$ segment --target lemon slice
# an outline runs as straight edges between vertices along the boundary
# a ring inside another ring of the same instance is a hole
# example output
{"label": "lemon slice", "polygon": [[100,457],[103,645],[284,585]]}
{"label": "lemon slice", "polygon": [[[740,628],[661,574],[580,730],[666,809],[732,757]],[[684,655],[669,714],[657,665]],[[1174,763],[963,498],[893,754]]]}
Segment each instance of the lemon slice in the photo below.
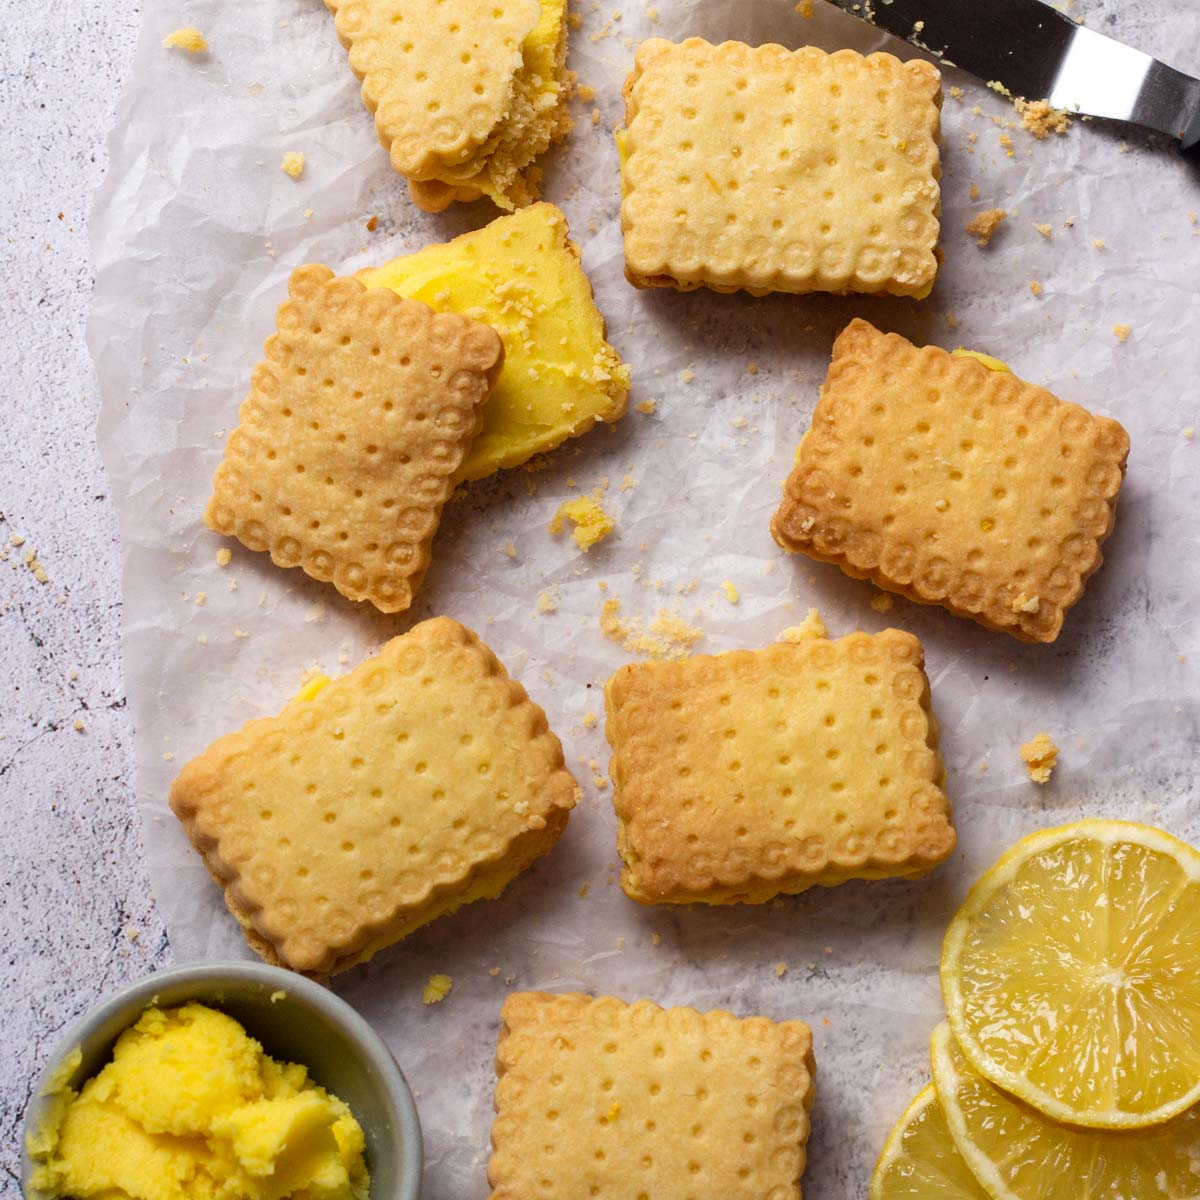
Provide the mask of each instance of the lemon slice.
{"label": "lemon slice", "polygon": [[942,990],[951,1027],[964,1055],[978,1073],[1056,1120],[1094,1128],[1137,1128],[1165,1122],[1200,1100],[1200,853],[1164,832],[1131,823],[1091,820],[1037,833],[1020,841],[975,885],[947,931],[941,961]]}
{"label": "lemon slice", "polygon": [[931,1048],[935,1083],[945,1120],[960,1154],[994,1200],[1040,1200],[1059,1196],[1104,1198],[1114,1200],[1193,1200],[1200,1195],[1200,1110],[1194,1109],[1165,1124],[1149,1129],[1118,1131],[1073,1128],[1059,1124],[1003,1092],[972,1070],[945,1022],[934,1033]]}
{"label": "lemon slice", "polygon": [[956,1148],[934,1087],[930,1085],[917,1096],[891,1131],[876,1166],[870,1185],[869,1200],[989,1200],[988,1193],[980,1186],[968,1165]]}

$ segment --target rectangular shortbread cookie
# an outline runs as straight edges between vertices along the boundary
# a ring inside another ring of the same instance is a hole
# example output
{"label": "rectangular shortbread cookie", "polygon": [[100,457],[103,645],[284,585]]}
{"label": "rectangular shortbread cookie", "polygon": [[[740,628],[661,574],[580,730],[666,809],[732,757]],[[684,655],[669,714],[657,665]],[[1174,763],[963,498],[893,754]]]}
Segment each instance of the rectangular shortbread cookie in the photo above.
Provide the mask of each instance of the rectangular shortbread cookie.
{"label": "rectangular shortbread cookie", "polygon": [[1057,639],[1066,611],[1080,598],[1087,578],[1102,563],[1101,544],[1111,531],[1130,443],[1124,427],[1019,379],[994,359],[914,345],[857,319],[838,336],[823,391],[771,527],[781,546],[838,565],[845,572],[922,603],[936,604],[1023,641],[1049,643]]}
{"label": "rectangular shortbread cookie", "polygon": [[185,767],[171,788],[170,804],[208,867],[252,947],[269,961],[318,977],[351,967],[437,917],[479,898],[491,898],[557,841],[578,793],[544,713],[473,632],[443,616],[420,623],[345,676],[293,701],[279,715],[250,722],[240,731],[223,737]]}
{"label": "rectangular shortbread cookie", "polygon": [[567,43],[566,0],[370,0],[326,0],[355,74],[362,83],[362,97],[395,170],[407,177],[414,201],[427,211],[439,211],[454,201],[472,201],[485,195],[508,211],[537,199],[540,170],[533,161],[573,126],[566,108],[574,77],[565,67]]}
{"label": "rectangular shortbread cookie", "polygon": [[812,46],[790,51],[779,45],[710,44],[696,37],[677,45],[658,38],[640,45],[626,88],[626,130],[619,132],[626,273],[634,285],[753,292],[863,292],[925,297],[937,274],[940,201],[940,74],[930,63],[878,53],[865,57],[846,49],[830,55]]}
{"label": "rectangular shortbread cookie", "polygon": [[724,1010],[702,1013],[690,1008],[664,1008],[644,999],[630,1005],[616,998],[575,994],[517,993],[505,1000],[496,1063],[498,1077],[489,1176],[495,1200],[799,1200],[815,1087],[810,1027],[799,1021],[774,1022],[762,1017],[739,1019]]}
{"label": "rectangular shortbread cookie", "polygon": [[942,790],[943,771],[920,643],[911,634],[891,629],[874,636],[859,632],[832,642],[820,630],[756,651],[738,651],[669,663],[633,662],[616,671],[606,686],[607,722],[623,890],[642,903],[762,903],[776,896],[857,878],[916,877],[946,859],[956,845],[948,801]]}
{"label": "rectangular shortbread cookie", "polygon": [[288,302],[278,309],[277,332],[268,339],[217,473],[204,521],[215,531],[238,539],[251,550],[268,551],[278,567],[300,567],[313,578],[331,582],[348,600],[367,600],[386,613],[407,609],[430,561],[430,546],[454,477],[482,423],[482,407],[504,357],[501,339],[489,326],[454,314],[436,314],[427,306],[334,274],[322,265],[307,265],[291,274]]}
{"label": "rectangular shortbread cookie", "polygon": [[562,212],[550,203],[538,203],[444,244],[434,244],[358,275],[369,288],[385,287],[442,311],[453,311],[482,321],[499,331],[505,345],[505,363],[484,408],[484,425],[455,476],[455,481],[477,480],[499,469],[515,467],[571,438],[587,432],[597,421],[614,422],[625,412],[630,372],[605,337],[605,325]]}

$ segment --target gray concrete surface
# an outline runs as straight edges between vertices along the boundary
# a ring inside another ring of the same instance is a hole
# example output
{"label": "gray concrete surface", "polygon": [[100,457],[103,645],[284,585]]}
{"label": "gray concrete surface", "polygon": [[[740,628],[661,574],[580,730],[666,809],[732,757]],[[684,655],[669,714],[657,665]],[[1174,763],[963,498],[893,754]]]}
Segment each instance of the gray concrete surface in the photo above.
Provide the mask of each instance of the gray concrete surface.
{"label": "gray concrete surface", "polygon": [[120,658],[120,588],[117,531],[93,430],[99,399],[83,335],[91,284],[86,231],[90,194],[106,169],[103,143],[129,64],[141,11],[136,0],[29,5],[0,2],[0,223],[0,382],[0,555],[0,675],[0,958],[3,972],[0,1049],[0,1196],[16,1196],[20,1121],[35,1074],[60,1031],[103,992],[166,961],[169,948],[147,891],[130,779],[129,731]]}

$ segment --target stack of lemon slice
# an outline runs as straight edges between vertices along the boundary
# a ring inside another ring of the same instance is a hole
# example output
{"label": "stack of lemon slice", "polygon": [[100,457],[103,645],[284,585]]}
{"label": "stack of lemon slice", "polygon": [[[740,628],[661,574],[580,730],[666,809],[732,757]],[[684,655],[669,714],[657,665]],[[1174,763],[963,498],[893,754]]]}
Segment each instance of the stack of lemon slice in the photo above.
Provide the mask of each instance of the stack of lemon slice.
{"label": "stack of lemon slice", "polygon": [[948,1017],[932,1038],[933,1083],[916,1098],[890,1134],[871,1181],[870,1200],[1195,1200],[1200,1197],[1200,853],[1160,830],[1122,822],[1085,821],[1027,836],[978,881],[950,926],[942,949],[941,982]]}

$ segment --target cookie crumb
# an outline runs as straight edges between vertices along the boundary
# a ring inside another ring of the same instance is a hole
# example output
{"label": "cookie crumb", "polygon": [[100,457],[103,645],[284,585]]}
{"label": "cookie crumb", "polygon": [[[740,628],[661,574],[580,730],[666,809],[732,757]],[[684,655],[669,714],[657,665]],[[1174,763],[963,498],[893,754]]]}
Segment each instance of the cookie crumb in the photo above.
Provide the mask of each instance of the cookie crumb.
{"label": "cookie crumb", "polygon": [[583,726],[588,729],[592,729],[596,727],[598,723],[598,719],[597,714],[590,710],[584,714],[582,721]]}
{"label": "cookie crumb", "polygon": [[81,719],[77,718],[73,721],[73,729],[77,732],[83,733],[86,727]]}
{"label": "cookie crumb", "polygon": [[557,610],[558,605],[554,597],[548,592],[544,591],[538,594],[536,605],[536,609],[539,614],[544,614],[551,613]]}
{"label": "cookie crumb", "polygon": [[827,630],[823,623],[818,611],[815,607],[809,609],[803,622],[798,625],[784,629],[776,638],[776,642],[785,642],[795,644],[802,642],[809,638],[815,638],[822,639],[827,637]]}
{"label": "cookie crumb", "polygon": [[1050,134],[1065,135],[1070,127],[1071,120],[1065,111],[1053,108],[1046,99],[1031,101],[1018,97],[1014,102],[1017,112],[1021,115],[1023,128],[1038,140],[1045,140]]}
{"label": "cookie crumb", "polygon": [[740,600],[740,594],[735,584],[729,580],[725,580],[720,585],[726,599],[731,605],[737,605]]}
{"label": "cookie crumb", "polygon": [[608,514],[597,500],[585,495],[563,502],[547,528],[552,535],[558,535],[563,529],[564,519],[571,521],[575,527],[572,535],[578,547],[586,551],[609,536],[615,528],[615,520]]}
{"label": "cookie crumb", "polygon": [[1035,614],[1039,612],[1040,606],[1040,599],[1038,595],[1029,596],[1020,591],[1010,604],[1011,611],[1016,614]]}
{"label": "cookie crumb", "polygon": [[280,165],[283,172],[295,180],[300,179],[305,167],[305,155],[301,152],[292,150],[284,154]]}
{"label": "cookie crumb", "polygon": [[1043,295],[1043,285],[1038,281],[1031,281],[1029,284],[1029,289],[1032,295],[1036,297]]}
{"label": "cookie crumb", "polygon": [[442,1002],[449,994],[453,985],[452,977],[444,974],[434,974],[424,986],[422,994],[422,1001],[426,1005]]}
{"label": "cookie crumb", "polygon": [[1025,765],[1029,778],[1036,783],[1043,784],[1049,781],[1051,774],[1057,763],[1059,749],[1045,731],[1035,735],[1033,739],[1020,747],[1020,755]]}
{"label": "cookie crumb", "polygon": [[230,549],[225,546],[217,550],[215,557],[216,564],[220,567],[224,567],[228,566],[232,559],[232,554]]}
{"label": "cookie crumb", "polygon": [[638,412],[644,415],[650,415],[654,413],[656,409],[656,401],[652,399],[639,402],[635,407]]}
{"label": "cookie crumb", "polygon": [[977,239],[977,243],[981,248],[989,245],[992,238],[1001,224],[1008,218],[1007,210],[995,208],[986,210],[975,217],[966,225],[966,232]]}
{"label": "cookie crumb", "polygon": [[1190,425],[1183,428],[1181,432],[1183,437],[1188,440],[1193,440],[1195,436],[1196,432],[1195,426]]}
{"label": "cookie crumb", "polygon": [[875,611],[882,614],[889,612],[894,608],[894,600],[891,594],[882,591],[875,594],[870,601],[871,608]]}
{"label": "cookie crumb", "polygon": [[1049,224],[1041,224],[1035,223],[1033,228],[1044,238],[1049,240],[1052,236],[1052,226]]}
{"label": "cookie crumb", "polygon": [[193,26],[188,26],[169,33],[164,39],[162,44],[166,48],[183,50],[191,54],[200,54],[209,51],[209,43],[199,29]]}
{"label": "cookie crumb", "polygon": [[787,973],[788,967],[787,962],[780,961],[775,964],[774,969],[774,973],[777,978],[781,978]]}
{"label": "cookie crumb", "polygon": [[1127,324],[1115,324],[1112,328],[1113,335],[1120,343],[1125,343],[1131,335],[1132,327]]}

